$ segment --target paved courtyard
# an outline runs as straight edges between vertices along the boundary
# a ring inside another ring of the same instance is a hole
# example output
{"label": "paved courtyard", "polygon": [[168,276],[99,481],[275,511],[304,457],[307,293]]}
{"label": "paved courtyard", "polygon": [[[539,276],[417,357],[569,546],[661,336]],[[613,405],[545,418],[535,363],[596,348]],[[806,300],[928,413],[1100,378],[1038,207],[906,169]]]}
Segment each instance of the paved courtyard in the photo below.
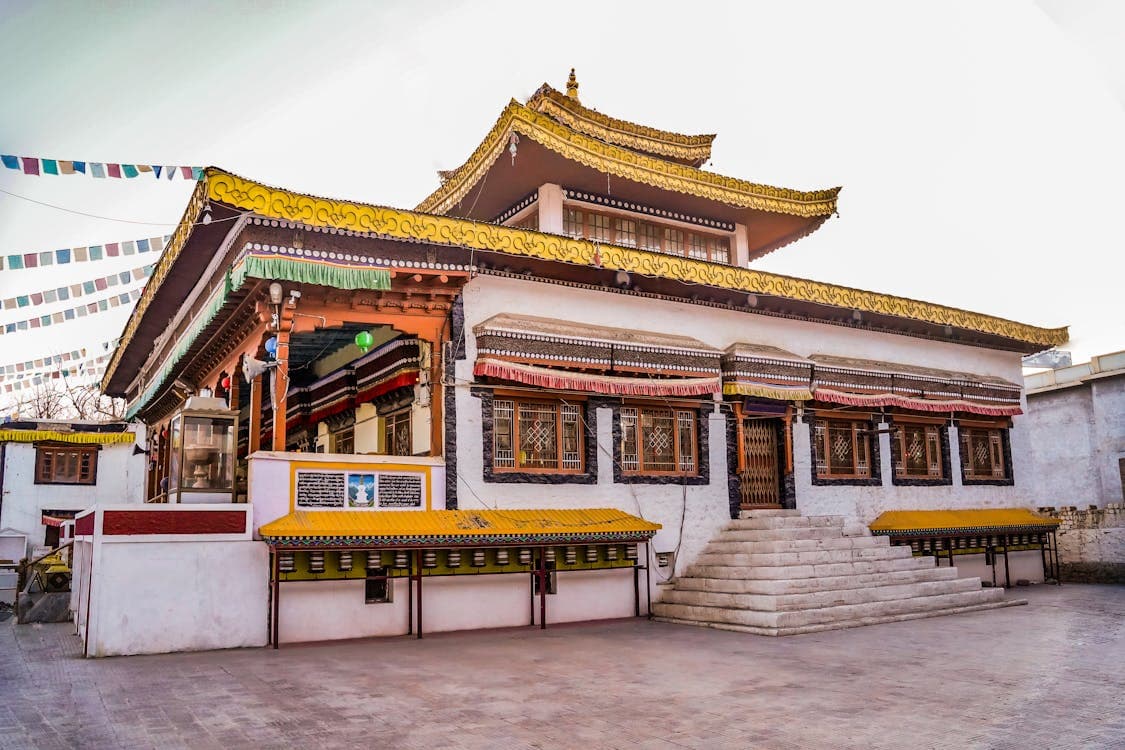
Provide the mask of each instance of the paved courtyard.
{"label": "paved courtyard", "polygon": [[1125,748],[1125,587],[1068,585],[1017,590],[1030,606],[779,639],[638,620],[521,630],[434,635],[422,640],[394,639],[250,650],[83,660],[68,625],[22,626],[0,622],[0,748],[237,748],[241,747],[390,748],[665,748]]}

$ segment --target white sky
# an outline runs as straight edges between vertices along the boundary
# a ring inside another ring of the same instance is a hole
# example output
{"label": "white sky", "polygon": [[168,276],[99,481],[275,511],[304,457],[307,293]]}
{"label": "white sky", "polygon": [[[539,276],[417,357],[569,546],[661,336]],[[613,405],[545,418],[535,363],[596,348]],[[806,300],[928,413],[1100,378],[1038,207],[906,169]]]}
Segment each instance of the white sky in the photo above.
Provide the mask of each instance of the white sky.
{"label": "white sky", "polygon": [[[561,89],[570,66],[577,67],[582,103],[618,117],[682,132],[718,132],[710,170],[755,181],[807,190],[843,184],[839,214],[815,234],[756,263],[763,269],[933,301],[1041,325],[1070,325],[1076,360],[1123,348],[1121,208],[1125,201],[1125,56],[1121,49],[1125,3],[1101,2],[753,2],[383,3],[318,2],[58,3],[8,0],[0,5],[1,153],[103,162],[217,165],[256,180],[310,193],[411,208],[437,185],[435,170],[456,167],[470,154],[510,98],[526,99],[544,80]],[[191,185],[185,182],[26,176],[0,168],[0,189],[88,213],[154,224],[131,224],[77,216],[0,194],[0,255],[164,235],[181,216]],[[128,313],[119,309],[37,332],[0,336],[0,365],[95,344],[120,333]],[[61,285],[141,264],[154,256],[0,274],[0,298]],[[0,323],[29,316],[26,310],[0,312]],[[34,309],[46,313],[75,304],[68,302]]]}

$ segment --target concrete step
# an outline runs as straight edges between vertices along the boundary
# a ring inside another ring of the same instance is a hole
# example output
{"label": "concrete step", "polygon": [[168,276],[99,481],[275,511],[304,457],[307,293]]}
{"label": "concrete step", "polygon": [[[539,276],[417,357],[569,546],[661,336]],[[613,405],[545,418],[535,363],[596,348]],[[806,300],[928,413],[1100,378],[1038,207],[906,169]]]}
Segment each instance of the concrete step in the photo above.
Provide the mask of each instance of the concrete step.
{"label": "concrete step", "polygon": [[833,622],[801,626],[779,627],[757,627],[723,623],[694,621],[662,616],[654,616],[656,621],[734,631],[769,636],[783,636],[819,632],[918,619],[932,617],[977,612],[1011,606],[1027,605],[1027,600],[1015,599],[1002,599],[1000,601],[941,609],[900,614],[861,617]]}
{"label": "concrete step", "polygon": [[839,626],[843,623],[868,618],[883,618],[923,612],[935,612],[963,607],[995,603],[1003,599],[1003,589],[979,589],[975,590],[906,598],[792,611],[765,611],[661,602],[652,605],[655,616],[706,623],[717,623],[767,629],[789,629],[821,625]]}
{"label": "concrete step", "polygon": [[981,590],[979,579],[965,578],[958,579],[864,587],[793,594],[770,595],[738,593],[707,592],[677,588],[664,593],[661,603],[666,603],[732,609],[743,609],[778,612],[815,609],[889,601]]}
{"label": "concrete step", "polygon": [[801,515],[800,511],[793,509],[752,509],[750,510],[741,510],[739,516],[740,519],[773,517],[798,517]]}
{"label": "concrete step", "polygon": [[832,526],[830,527],[800,527],[769,529],[746,529],[722,530],[714,537],[712,541],[731,542],[788,541],[797,541],[821,539],[838,539],[843,538],[843,528]]}
{"label": "concrete step", "polygon": [[853,589],[870,586],[886,586],[916,583],[953,580],[957,578],[957,568],[941,567],[930,567],[921,569],[839,576],[787,579],[747,579],[688,577],[680,577],[675,580],[674,590],[684,590],[771,595],[796,594]]}
{"label": "concrete step", "polygon": [[911,556],[890,559],[854,561],[843,563],[809,564],[786,566],[756,566],[696,563],[688,567],[684,572],[684,576],[704,578],[755,580],[764,579],[797,579],[883,573],[899,571],[933,569],[935,566],[933,557],[916,557]]}
{"label": "concrete step", "polygon": [[838,537],[825,539],[804,539],[773,541],[728,541],[719,539],[709,542],[703,551],[704,554],[727,553],[759,554],[763,553],[821,551],[827,550],[888,548],[890,546],[888,537]]}
{"label": "concrete step", "polygon": [[720,552],[714,553],[706,551],[698,556],[696,563],[700,565],[719,565],[749,567],[804,565],[818,565],[836,563],[899,559],[913,556],[910,548],[905,546],[877,546],[879,547],[813,550],[792,552],[736,553]]}
{"label": "concrete step", "polygon": [[842,516],[762,516],[743,519],[733,519],[725,526],[725,530],[744,530],[794,528],[813,528],[834,527],[843,528],[846,519]]}

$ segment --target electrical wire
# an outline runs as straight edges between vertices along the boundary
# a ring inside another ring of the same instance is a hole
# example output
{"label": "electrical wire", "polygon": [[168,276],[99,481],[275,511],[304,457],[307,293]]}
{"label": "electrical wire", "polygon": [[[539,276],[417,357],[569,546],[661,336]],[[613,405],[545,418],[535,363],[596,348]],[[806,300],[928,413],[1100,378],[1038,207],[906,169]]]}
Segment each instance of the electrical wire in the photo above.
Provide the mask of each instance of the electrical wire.
{"label": "electrical wire", "polygon": [[[53,209],[90,218],[123,223],[153,226],[177,226],[180,222],[151,222],[111,217],[76,210],[38,200],[0,188],[0,192],[13,197]],[[206,224],[219,223],[236,219],[251,212],[247,211],[240,213],[235,216],[219,219],[213,219]],[[206,222],[193,222],[193,225],[200,225]]]}

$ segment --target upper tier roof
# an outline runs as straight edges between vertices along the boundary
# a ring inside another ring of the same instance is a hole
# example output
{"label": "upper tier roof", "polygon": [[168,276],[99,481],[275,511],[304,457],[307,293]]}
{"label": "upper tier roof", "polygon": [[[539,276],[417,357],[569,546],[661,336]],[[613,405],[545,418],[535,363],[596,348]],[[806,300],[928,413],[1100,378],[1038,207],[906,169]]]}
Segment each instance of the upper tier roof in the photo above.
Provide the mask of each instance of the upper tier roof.
{"label": "upper tier roof", "polygon": [[[836,212],[839,187],[809,192],[754,183],[697,168],[709,158],[713,135],[690,136],[652,128],[609,117],[582,105],[575,95],[563,94],[544,84],[524,105],[513,99],[466,162],[455,170],[441,172],[442,185],[416,207],[418,211],[490,221],[546,182],[596,194],[610,189],[616,199],[747,225],[750,255],[753,259],[808,235]],[[516,150],[510,164],[506,156],[513,145]]]}
{"label": "upper tier roof", "polygon": [[711,155],[711,146],[716,134],[689,135],[658,129],[610,117],[580,104],[576,95],[563,94],[545,82],[526,103],[527,107],[541,113],[570,128],[602,141],[661,158],[699,167],[708,161]]}

